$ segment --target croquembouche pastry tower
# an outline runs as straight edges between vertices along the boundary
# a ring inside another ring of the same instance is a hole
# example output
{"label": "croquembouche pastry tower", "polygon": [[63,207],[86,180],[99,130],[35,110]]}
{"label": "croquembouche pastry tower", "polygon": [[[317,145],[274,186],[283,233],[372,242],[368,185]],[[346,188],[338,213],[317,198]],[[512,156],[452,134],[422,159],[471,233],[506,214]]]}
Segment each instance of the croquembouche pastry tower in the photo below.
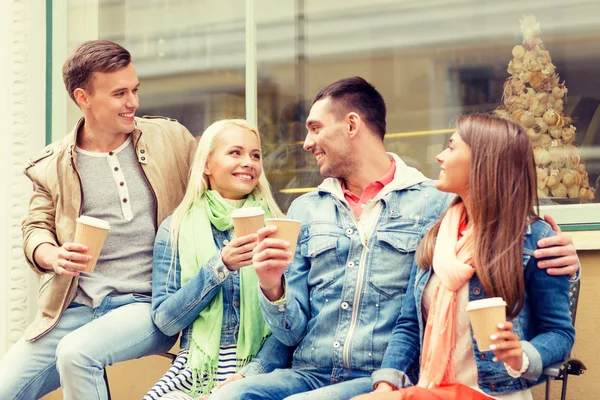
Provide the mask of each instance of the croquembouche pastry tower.
{"label": "croquembouche pastry tower", "polygon": [[564,115],[564,108],[568,90],[556,71],[550,55],[539,36],[541,32],[539,24],[534,16],[526,16],[521,21],[521,30],[523,34],[523,43],[512,48],[513,59],[509,62],[507,71],[511,75],[504,84],[503,103],[495,112],[496,115],[519,122],[526,130],[532,142],[537,170],[537,178],[538,194],[540,198],[565,198],[587,200],[594,200],[594,192],[591,188],[585,165],[581,159],[581,149],[575,145],[576,129],[571,123],[571,118]]}

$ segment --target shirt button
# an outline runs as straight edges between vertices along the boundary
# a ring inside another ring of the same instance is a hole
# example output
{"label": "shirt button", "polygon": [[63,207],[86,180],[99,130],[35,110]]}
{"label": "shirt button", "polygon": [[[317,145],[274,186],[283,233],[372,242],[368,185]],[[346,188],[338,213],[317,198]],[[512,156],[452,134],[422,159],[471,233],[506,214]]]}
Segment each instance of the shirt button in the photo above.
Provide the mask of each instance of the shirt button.
{"label": "shirt button", "polygon": [[486,356],[485,353],[480,353],[479,358],[481,360],[486,360]]}
{"label": "shirt button", "polygon": [[121,186],[124,186],[125,183],[122,181],[118,184]]}
{"label": "shirt button", "polygon": [[118,167],[114,167],[114,171],[118,171],[120,169]]}
{"label": "shirt button", "polygon": [[235,307],[239,308],[240,304],[240,302],[238,301],[234,301],[234,303],[233,303]]}
{"label": "shirt button", "polygon": [[476,295],[480,295],[481,293],[481,291],[479,287],[475,287],[474,289],[473,287],[473,294]]}
{"label": "shirt button", "polygon": [[285,306],[282,304],[281,303],[278,307],[278,311],[283,312],[285,311]]}
{"label": "shirt button", "polygon": [[355,265],[355,263],[351,261],[347,263],[347,265],[349,268],[353,268]]}
{"label": "shirt button", "polygon": [[221,272],[218,273],[219,278],[224,279],[225,277],[225,273],[221,271]]}
{"label": "shirt button", "polygon": [[222,241],[223,245],[227,245],[229,242],[230,241],[226,239]]}
{"label": "shirt button", "polygon": [[127,203],[128,199],[127,201],[127,198],[125,198],[121,201],[123,201],[123,203]]}
{"label": "shirt button", "polygon": [[372,353],[369,352],[368,355],[370,357],[372,357]]}
{"label": "shirt button", "polygon": [[112,151],[108,153],[110,157],[111,156],[114,155],[114,151],[113,153]]}
{"label": "shirt button", "polygon": [[233,271],[234,276],[235,275],[238,275],[240,273],[238,272],[240,271],[237,270]]}
{"label": "shirt button", "polygon": [[333,347],[337,349],[337,347],[338,349],[341,345],[339,341],[334,341],[333,346]]}
{"label": "shirt button", "polygon": [[345,232],[347,236],[351,236],[353,234],[354,230],[350,228],[347,228]]}
{"label": "shirt button", "polygon": [[144,154],[145,152],[144,148],[143,150],[142,148],[140,151],[141,154]]}
{"label": "shirt button", "polygon": [[347,310],[349,308],[349,304],[346,302],[342,302],[341,304],[341,308],[345,310]]}
{"label": "shirt button", "polygon": [[145,157],[143,155],[141,158],[141,161],[145,161]]}
{"label": "shirt button", "polygon": [[489,384],[489,388],[492,390],[496,390],[497,388],[497,387],[496,383],[493,382]]}

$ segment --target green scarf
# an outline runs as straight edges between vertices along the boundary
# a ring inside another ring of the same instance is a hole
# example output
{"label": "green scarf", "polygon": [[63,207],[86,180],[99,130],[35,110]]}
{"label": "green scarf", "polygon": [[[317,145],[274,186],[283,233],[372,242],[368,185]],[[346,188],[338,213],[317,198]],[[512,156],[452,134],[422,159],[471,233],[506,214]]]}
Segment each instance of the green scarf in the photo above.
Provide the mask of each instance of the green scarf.
{"label": "green scarf", "polygon": [[[181,280],[182,286],[198,273],[201,268],[220,250],[215,246],[211,225],[220,231],[229,231],[233,226],[231,214],[235,207],[223,199],[217,191],[209,190],[193,203],[183,219],[179,233],[178,245],[181,267]],[[188,366],[192,369],[194,385],[189,394],[195,397],[201,394],[208,394],[215,385],[223,315],[223,295],[221,289],[213,299],[192,324],[192,331],[189,345]],[[263,318],[258,299],[258,278],[252,266],[239,268],[240,276],[240,321],[236,351],[237,370],[241,369],[255,357],[270,332]],[[256,190],[247,197],[243,207],[263,207],[266,219],[272,215],[264,198]],[[195,382],[204,381],[201,387]]]}

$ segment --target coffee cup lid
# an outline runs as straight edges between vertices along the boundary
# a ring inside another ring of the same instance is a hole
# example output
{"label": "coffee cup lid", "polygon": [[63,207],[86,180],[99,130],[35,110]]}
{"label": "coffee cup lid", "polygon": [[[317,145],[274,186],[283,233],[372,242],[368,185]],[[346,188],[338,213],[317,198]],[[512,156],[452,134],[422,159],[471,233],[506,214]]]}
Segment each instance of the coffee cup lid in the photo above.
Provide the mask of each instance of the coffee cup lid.
{"label": "coffee cup lid", "polygon": [[79,216],[81,217],[77,218],[77,222],[81,223],[98,228],[104,229],[106,230],[110,230],[110,225],[107,221],[92,217],[86,216]]}
{"label": "coffee cup lid", "polygon": [[270,218],[265,220],[266,225],[270,224],[268,223],[271,222],[286,222],[290,223],[301,224],[301,222],[302,221],[298,220],[283,218]]}
{"label": "coffee cup lid", "polygon": [[492,297],[494,298],[489,298],[478,300],[470,301],[467,305],[466,311],[471,311],[479,309],[486,308],[501,306],[506,306],[506,302],[500,297]]}
{"label": "coffee cup lid", "polygon": [[246,208],[241,208],[233,210],[232,214],[232,218],[236,218],[251,217],[255,216],[264,215],[264,210],[260,207],[244,207]]}

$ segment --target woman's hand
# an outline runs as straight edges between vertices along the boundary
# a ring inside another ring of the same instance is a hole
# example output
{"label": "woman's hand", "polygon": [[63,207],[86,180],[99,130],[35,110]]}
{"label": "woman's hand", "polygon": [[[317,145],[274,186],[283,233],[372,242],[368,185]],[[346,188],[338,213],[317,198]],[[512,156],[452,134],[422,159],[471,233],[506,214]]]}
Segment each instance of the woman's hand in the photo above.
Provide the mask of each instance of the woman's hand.
{"label": "woman's hand", "polygon": [[251,234],[231,240],[225,247],[221,249],[221,256],[224,264],[229,271],[234,271],[242,267],[247,266],[252,264],[253,251],[258,243],[257,240],[258,236],[255,234]]}
{"label": "woman's hand", "polygon": [[231,375],[229,377],[222,382],[219,383],[215,388],[215,390],[218,390],[229,383],[233,382],[238,381],[245,378],[245,376],[239,373]]}
{"label": "woman's hand", "polygon": [[393,386],[392,386],[386,382],[380,382],[374,391],[375,392],[379,393],[384,392],[391,392],[395,390]]}
{"label": "woman's hand", "polygon": [[513,331],[513,324],[507,321],[507,322],[498,325],[499,332],[491,336],[492,343],[490,347],[495,355],[494,361],[502,361],[515,371],[519,371],[521,369],[523,361],[523,352],[520,339]]}

